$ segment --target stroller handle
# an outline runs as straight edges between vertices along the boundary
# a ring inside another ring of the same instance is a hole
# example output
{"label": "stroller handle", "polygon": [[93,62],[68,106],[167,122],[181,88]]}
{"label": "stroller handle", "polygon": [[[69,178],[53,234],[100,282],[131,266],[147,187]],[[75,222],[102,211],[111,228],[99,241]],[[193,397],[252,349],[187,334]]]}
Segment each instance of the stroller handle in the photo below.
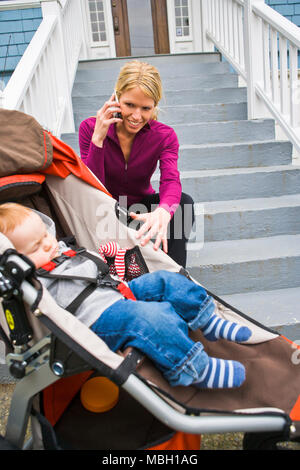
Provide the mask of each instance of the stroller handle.
{"label": "stroller handle", "polygon": [[[21,286],[23,297],[26,303],[30,306],[34,305],[35,302],[38,296],[38,294],[37,289],[32,286],[28,281],[24,280],[21,284]],[[14,263],[19,266],[20,269],[26,274],[26,273],[31,271],[31,266],[23,259],[19,256],[13,254],[8,257],[8,261]]]}

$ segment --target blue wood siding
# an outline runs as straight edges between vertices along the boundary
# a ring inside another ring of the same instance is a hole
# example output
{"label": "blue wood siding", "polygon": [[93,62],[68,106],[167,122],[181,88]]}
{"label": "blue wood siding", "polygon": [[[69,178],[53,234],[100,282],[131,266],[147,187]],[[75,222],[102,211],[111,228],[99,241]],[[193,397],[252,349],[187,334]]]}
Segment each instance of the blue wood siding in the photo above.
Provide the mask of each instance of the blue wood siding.
{"label": "blue wood siding", "polygon": [[17,65],[35,32],[39,26],[42,20],[42,15],[41,8],[28,8],[30,9],[10,10],[6,10],[0,11],[0,79],[6,83]]}
{"label": "blue wood siding", "polygon": [[294,23],[298,26],[300,26],[300,1],[298,0],[265,0],[266,5],[267,4],[281,14]]}

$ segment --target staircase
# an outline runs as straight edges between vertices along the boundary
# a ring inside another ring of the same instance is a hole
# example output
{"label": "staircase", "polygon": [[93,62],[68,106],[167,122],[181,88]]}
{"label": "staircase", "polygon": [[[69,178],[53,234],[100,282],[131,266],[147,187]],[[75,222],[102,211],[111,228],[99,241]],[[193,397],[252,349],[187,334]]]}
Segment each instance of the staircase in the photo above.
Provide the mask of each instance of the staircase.
{"label": "staircase", "polygon": [[[238,87],[238,77],[230,71],[228,64],[220,61],[220,55],[216,53],[146,57],[141,59],[157,65],[162,77],[165,97],[160,104],[160,120],[174,127],[180,142],[179,166],[183,190],[194,198],[197,217],[196,226],[203,239],[190,240],[188,254],[188,269],[192,276],[207,288],[261,323],[275,329],[293,340],[300,339],[300,167],[292,165],[292,145],[288,142],[275,140],[275,125],[272,119],[247,120],[247,102],[246,89]],[[119,69],[126,59],[106,59],[108,60],[80,62],[73,89],[73,101],[76,130],[82,120],[96,113],[97,109],[111,96]],[[77,134],[66,134],[60,137],[79,153]],[[153,176],[153,186],[158,189],[159,173]]]}

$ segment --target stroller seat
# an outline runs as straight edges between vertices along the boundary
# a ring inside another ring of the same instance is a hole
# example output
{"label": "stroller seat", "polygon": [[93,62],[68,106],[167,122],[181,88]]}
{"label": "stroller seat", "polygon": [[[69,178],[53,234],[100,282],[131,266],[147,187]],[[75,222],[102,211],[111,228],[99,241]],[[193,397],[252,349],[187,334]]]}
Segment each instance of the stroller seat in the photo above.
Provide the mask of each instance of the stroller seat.
{"label": "stroller seat", "polygon": [[[269,433],[270,439],[277,441],[300,438],[300,372],[298,361],[294,361],[297,346],[278,333],[254,321],[210,292],[222,317],[250,327],[253,332],[251,340],[242,345],[221,340],[214,342],[206,341],[200,331],[190,332],[192,339],[201,341],[210,356],[240,360],[246,366],[246,380],[242,386],[236,389],[201,390],[194,387],[171,387],[150,360],[134,349],[115,353],[85,325],[69,312],[61,308],[37,280],[34,268],[29,261],[18,253],[4,235],[0,233],[0,272],[5,289],[2,293],[3,307],[0,311],[0,333],[7,350],[7,362],[17,381],[8,419],[5,441],[15,448],[22,449],[28,418],[32,417],[32,448],[37,449],[177,449],[198,449],[201,434],[226,432]],[[17,111],[0,110],[0,133],[5,132],[5,123],[17,116],[14,140],[21,140],[19,154],[8,153],[12,164],[0,169],[0,202],[16,201],[47,214],[55,221],[59,238],[75,236],[78,245],[94,251],[100,245],[112,240],[133,251],[143,270],[151,272],[161,269],[178,272],[190,278],[190,274],[162,251],[154,252],[151,242],[144,247],[137,245],[135,234],[136,227],[125,209],[121,208],[70,147],[44,130],[33,118]],[[115,407],[105,413],[91,413],[83,407],[80,398],[81,386],[94,376],[105,376],[119,387],[119,399]],[[19,174],[20,161],[27,161],[23,153],[32,154],[31,145],[33,139],[36,150],[35,167],[28,158],[28,165]],[[22,143],[23,128],[28,125],[34,129],[29,139]],[[10,316],[6,313],[10,308],[15,326],[11,328]],[[16,323],[20,329],[14,332]]]}

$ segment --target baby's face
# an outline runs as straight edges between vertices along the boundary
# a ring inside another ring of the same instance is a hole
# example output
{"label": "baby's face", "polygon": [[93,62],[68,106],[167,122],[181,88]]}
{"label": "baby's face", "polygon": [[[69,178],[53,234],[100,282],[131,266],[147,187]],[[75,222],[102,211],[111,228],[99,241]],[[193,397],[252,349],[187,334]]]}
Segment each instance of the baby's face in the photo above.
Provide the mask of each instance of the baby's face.
{"label": "baby's face", "polygon": [[55,237],[48,232],[46,226],[40,217],[33,211],[29,216],[25,218],[23,222],[16,227],[14,231],[10,232],[7,236],[13,243],[16,250],[25,255],[35,264],[36,268],[38,268],[46,264],[58,255],[58,249],[59,251],[58,243]]}

